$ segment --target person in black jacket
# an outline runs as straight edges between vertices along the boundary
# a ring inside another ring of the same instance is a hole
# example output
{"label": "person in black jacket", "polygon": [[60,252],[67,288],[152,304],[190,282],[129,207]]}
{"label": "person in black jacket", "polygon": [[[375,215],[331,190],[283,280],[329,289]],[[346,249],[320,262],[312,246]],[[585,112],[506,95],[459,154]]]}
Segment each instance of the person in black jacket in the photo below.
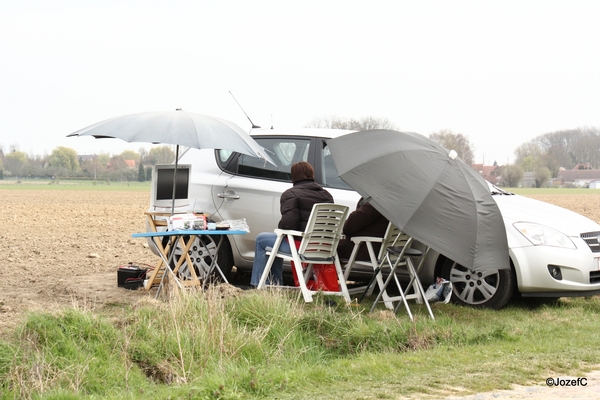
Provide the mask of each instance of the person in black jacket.
{"label": "person in black jacket", "polygon": [[[282,216],[278,224],[278,229],[305,231],[314,203],[334,203],[333,196],[314,181],[314,169],[309,163],[304,161],[293,164],[291,168],[291,177],[293,184],[291,188],[282,193],[280,200],[280,210]],[[274,245],[276,238],[276,234],[272,232],[262,232],[257,235],[254,260],[250,285],[257,287],[267,262],[266,248]],[[276,258],[271,269],[271,284],[283,284],[283,262],[282,258]],[[285,239],[280,246],[280,251],[290,253],[289,243]]]}
{"label": "person in black jacket", "polygon": [[[389,223],[388,219],[381,214],[370,203],[361,197],[356,208],[347,218],[343,228],[345,238],[340,240],[337,250],[339,258],[343,260],[348,260],[354,247],[354,243],[351,240],[352,237],[362,236],[375,237],[383,237],[387,229]],[[356,259],[363,261],[369,261],[369,256],[367,247],[363,244],[358,251]],[[379,251],[381,243],[372,243],[376,256]]]}

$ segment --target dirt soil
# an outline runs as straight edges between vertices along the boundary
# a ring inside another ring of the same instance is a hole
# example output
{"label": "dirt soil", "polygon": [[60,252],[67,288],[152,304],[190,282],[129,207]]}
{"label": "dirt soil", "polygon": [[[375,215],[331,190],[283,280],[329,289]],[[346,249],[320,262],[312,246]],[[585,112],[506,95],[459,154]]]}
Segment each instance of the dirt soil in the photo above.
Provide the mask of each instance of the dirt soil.
{"label": "dirt soil", "polygon": [[76,304],[95,309],[114,303],[129,303],[149,294],[145,291],[134,291],[117,287],[117,267],[131,263],[155,265],[158,259],[149,249],[145,240],[131,238],[132,233],[145,231],[144,212],[148,207],[149,195],[145,192],[118,192],[59,190],[0,190],[2,209],[0,216],[0,252],[2,263],[2,278],[0,282],[0,335],[10,332],[23,318],[27,311],[55,310]]}
{"label": "dirt soil", "polygon": [[[0,335],[10,334],[29,311],[56,310],[74,305],[83,306],[89,309],[100,309],[112,304],[133,303],[152,296],[154,292],[128,290],[117,287],[117,267],[132,262],[139,265],[153,266],[159,260],[149,249],[145,239],[131,238],[132,233],[145,231],[144,212],[148,206],[149,194],[145,192],[113,192],[77,190],[0,190],[0,202],[2,209],[0,216],[0,256],[2,272],[0,283]],[[571,209],[600,223],[600,194],[594,195],[537,195],[532,197]],[[600,384],[600,374],[595,374],[586,391],[594,384]]]}

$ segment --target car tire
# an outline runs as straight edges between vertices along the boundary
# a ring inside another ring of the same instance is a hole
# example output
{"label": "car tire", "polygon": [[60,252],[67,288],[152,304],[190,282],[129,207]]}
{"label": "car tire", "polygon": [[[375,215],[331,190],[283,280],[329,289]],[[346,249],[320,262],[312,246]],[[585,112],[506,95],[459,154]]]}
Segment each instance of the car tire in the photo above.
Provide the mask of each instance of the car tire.
{"label": "car tire", "polygon": [[443,278],[452,282],[453,290],[452,301],[457,304],[473,307],[484,308],[499,309],[505,306],[512,298],[516,288],[516,279],[512,268],[500,270],[480,272],[474,272],[458,264],[451,260],[446,259],[442,267],[441,274]]}
{"label": "car tire", "polygon": [[[202,279],[202,273],[197,269],[200,264],[204,270],[208,269],[215,251],[217,247],[219,239],[214,239],[209,235],[204,235],[195,238],[193,243],[188,253],[191,258],[195,262],[194,268],[197,276]],[[220,237],[224,240],[219,248],[217,261],[220,269],[228,280],[231,275],[233,264],[233,258],[231,248],[229,242],[226,237]],[[191,275],[188,269],[187,261],[184,261],[179,270],[179,277],[184,280],[190,279]],[[218,271],[214,269],[208,278],[208,282],[224,282]],[[182,250],[178,242],[173,259],[172,267],[173,269],[182,254]],[[184,238],[188,241],[188,236]],[[202,245],[198,242],[202,240]]]}

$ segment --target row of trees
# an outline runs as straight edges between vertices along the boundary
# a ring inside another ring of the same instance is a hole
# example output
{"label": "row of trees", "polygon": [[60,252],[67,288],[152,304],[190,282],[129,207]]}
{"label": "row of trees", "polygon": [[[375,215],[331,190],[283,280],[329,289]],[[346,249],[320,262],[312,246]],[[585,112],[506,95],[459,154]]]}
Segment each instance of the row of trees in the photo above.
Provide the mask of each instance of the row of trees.
{"label": "row of trees", "polygon": [[[526,172],[532,173],[536,187],[542,187],[553,178],[557,178],[561,168],[572,169],[578,165],[584,164],[589,168],[600,169],[600,129],[593,127],[584,127],[575,129],[552,132],[543,134],[520,146],[515,151],[515,163],[501,167],[502,182],[505,186],[517,187],[523,179]],[[332,116],[314,118],[306,127],[359,130],[378,129],[399,129],[387,119],[380,119],[372,117],[365,117],[361,119],[343,118]],[[462,160],[469,165],[473,165],[474,155],[473,146],[465,135],[447,130],[431,133],[428,137],[448,149],[454,149]]]}
{"label": "row of trees", "polygon": [[588,164],[593,168],[597,170],[600,166],[600,129],[592,127],[585,127],[576,129],[557,131],[541,135],[528,142],[521,145],[515,151],[516,158],[515,163],[521,166],[524,171],[534,171],[542,167],[548,168],[554,177],[557,175],[560,168],[572,169],[579,164]]}
{"label": "row of trees", "polygon": [[543,187],[552,179],[558,177],[561,169],[572,169],[578,166],[585,166],[584,169],[600,169],[600,129],[593,127],[584,127],[575,129],[557,131],[543,134],[519,146],[515,151],[515,163],[502,167],[502,179],[505,186],[516,187],[523,180],[525,173],[531,173],[536,187]]}
{"label": "row of trees", "polygon": [[[78,156],[74,150],[66,147],[57,147],[50,155],[30,157],[14,148],[5,154],[0,145],[0,179],[7,176],[18,177],[68,177],[110,180],[150,180],[150,172],[153,165],[173,162],[175,154],[170,146],[155,147],[148,151],[144,148],[140,148],[139,152],[125,151],[115,157],[105,153],[89,156]],[[600,168],[600,129],[586,127],[543,134],[520,146],[515,151],[515,164],[503,166],[501,173],[504,186],[517,187],[522,180],[525,172],[532,172],[537,187],[544,186],[549,180],[558,176],[560,168],[572,169],[579,164],[586,164],[595,169]],[[358,119],[327,116],[314,118],[306,127],[357,130],[382,129],[398,129],[398,127],[387,119],[369,116]],[[447,130],[442,130],[428,135],[431,139],[448,149],[454,149],[465,163],[472,165],[474,157],[473,146],[465,135]],[[134,160],[136,168],[132,168],[127,160]]]}
{"label": "row of trees", "polygon": [[[151,179],[152,166],[156,164],[168,164],[174,162],[175,154],[170,146],[160,146],[147,150],[141,147],[139,152],[128,150],[114,156],[104,153],[86,156],[77,155],[76,150],[65,147],[56,147],[50,155],[29,157],[23,152],[14,149],[6,155],[0,147],[0,178],[12,177],[19,178],[74,178],[117,181],[143,181]],[[130,161],[134,160],[134,166]]]}
{"label": "row of trees", "polygon": [[[305,126],[311,128],[342,129],[359,131],[377,129],[385,129],[398,130],[398,127],[386,118],[377,118],[369,116],[358,119],[333,116],[326,116],[322,117],[316,117]],[[474,154],[473,147],[467,137],[460,133],[455,133],[450,130],[441,130],[441,131],[430,134],[429,138],[447,149],[452,149],[456,151],[458,155],[467,165],[473,165]]]}

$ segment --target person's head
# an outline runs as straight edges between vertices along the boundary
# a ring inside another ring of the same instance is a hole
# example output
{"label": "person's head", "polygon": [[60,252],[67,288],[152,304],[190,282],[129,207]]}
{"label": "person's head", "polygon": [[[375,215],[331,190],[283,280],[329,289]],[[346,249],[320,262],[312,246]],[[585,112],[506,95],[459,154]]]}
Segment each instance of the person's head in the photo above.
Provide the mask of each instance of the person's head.
{"label": "person's head", "polygon": [[314,181],[314,170],[311,164],[307,162],[303,161],[293,164],[291,168],[291,178],[293,183],[304,180],[309,180],[309,179]]}

